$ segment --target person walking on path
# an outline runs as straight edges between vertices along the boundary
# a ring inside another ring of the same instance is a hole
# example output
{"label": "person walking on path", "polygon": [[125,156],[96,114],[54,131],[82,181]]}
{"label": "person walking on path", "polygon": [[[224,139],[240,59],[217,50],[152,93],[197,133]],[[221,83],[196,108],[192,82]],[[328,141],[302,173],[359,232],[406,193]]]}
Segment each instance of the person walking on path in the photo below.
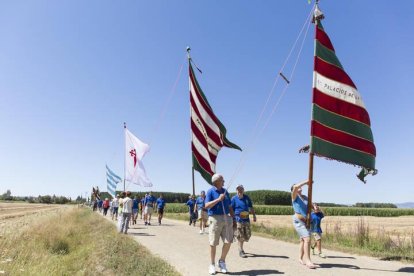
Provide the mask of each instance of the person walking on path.
{"label": "person walking on path", "polygon": [[309,181],[304,181],[297,184],[295,184],[291,187],[291,191],[292,203],[295,214],[293,216],[293,224],[300,238],[299,261],[302,264],[311,269],[319,267],[312,263],[310,257],[310,230],[306,226],[306,219],[308,204],[308,198],[304,195],[302,195],[302,186],[307,185]]}
{"label": "person walking on path", "polygon": [[112,201],[112,206],[113,210],[112,215],[112,220],[116,220],[118,219],[118,215],[119,201],[120,196],[118,193],[115,198]]}
{"label": "person walking on path", "polygon": [[318,250],[318,256],[322,258],[326,258],[326,256],[322,253],[321,246],[322,232],[321,225],[321,221],[324,217],[324,213],[321,210],[317,203],[313,203],[312,205],[314,210],[311,214],[311,232],[316,242],[312,245],[311,243],[311,247],[313,255],[315,255],[315,254],[314,250],[316,246]]}
{"label": "person walking on path", "polygon": [[239,256],[243,258],[247,257],[244,251],[243,246],[244,242],[248,242],[251,236],[251,232],[249,214],[253,214],[253,221],[256,222],[256,216],[251,199],[244,193],[244,189],[243,185],[238,185],[236,188],[237,194],[231,198],[231,205],[234,211],[234,214],[237,225],[236,236],[238,241],[239,249]]}
{"label": "person walking on path", "polygon": [[144,203],[144,217],[145,225],[151,225],[151,218],[153,211],[154,206],[156,201],[156,199],[152,194],[152,192],[150,192],[148,196],[146,196]]}
{"label": "person walking on path", "polygon": [[160,195],[156,202],[156,207],[158,215],[158,222],[160,226],[163,216],[164,212],[164,208],[166,204],[162,194],[160,194]]}
{"label": "person walking on path", "polygon": [[186,203],[189,209],[189,224],[191,227],[192,223],[195,227],[196,221],[196,215],[194,207],[195,205],[195,199],[194,195],[190,195],[192,196],[189,196],[189,200]]}
{"label": "person walking on path", "polygon": [[137,224],[137,220],[139,207],[139,199],[138,195],[136,195],[133,200],[132,209],[132,225]]}
{"label": "person walking on path", "polygon": [[110,202],[108,198],[105,198],[104,202],[103,203],[103,215],[106,216],[107,214],[107,212],[110,206]]}
{"label": "person walking on path", "polygon": [[225,188],[224,190],[224,179],[222,175],[216,173],[212,177],[212,181],[213,187],[207,191],[205,202],[205,207],[208,211],[209,219],[209,238],[211,262],[209,266],[209,272],[212,276],[216,273],[215,264],[216,248],[219,243],[220,236],[222,238],[223,244],[221,256],[218,262],[218,266],[221,273],[227,273],[227,269],[225,260],[233,240],[233,221],[234,213],[231,204],[230,196]]}
{"label": "person walking on path", "polygon": [[126,197],[122,199],[122,221],[120,229],[120,233],[122,233],[127,234],[127,233],[129,226],[129,222],[131,217],[132,211],[132,205],[133,203],[131,197],[130,199],[131,193],[132,192],[128,191],[126,193]]}
{"label": "person walking on path", "polygon": [[197,211],[198,213],[198,219],[200,222],[200,232],[198,233],[203,234],[205,231],[206,225],[208,217],[206,208],[205,207],[205,191],[201,191],[200,195],[201,196],[197,197],[194,208],[194,212]]}
{"label": "person walking on path", "polygon": [[139,207],[140,211],[140,219],[144,218],[143,217],[145,202],[145,197],[144,195],[140,201]]}

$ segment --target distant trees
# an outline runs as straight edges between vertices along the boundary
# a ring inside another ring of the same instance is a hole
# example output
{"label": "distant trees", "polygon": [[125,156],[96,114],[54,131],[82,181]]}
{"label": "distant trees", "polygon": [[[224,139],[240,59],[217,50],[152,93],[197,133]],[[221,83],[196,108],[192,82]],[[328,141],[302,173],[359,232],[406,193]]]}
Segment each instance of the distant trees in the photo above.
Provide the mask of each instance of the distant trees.
{"label": "distant trees", "polygon": [[1,197],[2,200],[13,200],[13,198],[11,194],[11,191],[9,189],[5,192],[7,193],[2,194]]}
{"label": "distant trees", "polygon": [[398,208],[395,204],[389,203],[357,203],[353,206],[355,207],[370,208]]}

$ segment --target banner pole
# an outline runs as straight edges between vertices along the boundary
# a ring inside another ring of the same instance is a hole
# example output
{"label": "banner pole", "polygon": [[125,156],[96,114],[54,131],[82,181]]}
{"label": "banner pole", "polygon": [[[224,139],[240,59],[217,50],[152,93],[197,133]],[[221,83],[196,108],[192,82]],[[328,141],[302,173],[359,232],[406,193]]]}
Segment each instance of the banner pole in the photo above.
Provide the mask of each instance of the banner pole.
{"label": "banner pole", "polygon": [[126,163],[126,122],[124,122],[124,173],[123,186],[123,190],[125,193],[125,179],[126,175],[125,173],[126,165],[125,161]]}

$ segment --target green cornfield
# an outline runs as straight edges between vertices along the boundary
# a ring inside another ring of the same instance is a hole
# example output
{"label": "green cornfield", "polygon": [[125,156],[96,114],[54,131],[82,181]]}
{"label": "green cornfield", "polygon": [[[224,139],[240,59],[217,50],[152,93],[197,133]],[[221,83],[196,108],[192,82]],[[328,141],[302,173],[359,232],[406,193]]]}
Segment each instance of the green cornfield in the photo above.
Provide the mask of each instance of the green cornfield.
{"label": "green cornfield", "polygon": [[[387,217],[410,216],[414,215],[414,209],[383,208],[371,208],[349,207],[323,207],[322,209],[326,216],[364,216]],[[257,215],[293,215],[293,210],[291,206],[265,205],[255,205],[254,207]],[[166,212],[175,213],[184,213],[188,212],[188,208],[185,204],[175,203],[170,203],[166,205]]]}

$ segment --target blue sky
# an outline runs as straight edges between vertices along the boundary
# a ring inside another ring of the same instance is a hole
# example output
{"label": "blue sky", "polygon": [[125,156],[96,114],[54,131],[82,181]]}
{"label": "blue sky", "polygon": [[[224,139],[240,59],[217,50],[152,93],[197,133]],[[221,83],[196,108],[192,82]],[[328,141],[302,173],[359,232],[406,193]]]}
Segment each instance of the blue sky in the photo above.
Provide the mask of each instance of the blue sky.
{"label": "blue sky", "polygon": [[[151,145],[151,150],[144,160],[147,171],[154,184],[153,191],[191,192],[191,167],[188,82],[185,48],[190,44],[195,62],[204,72],[198,79],[216,114],[228,129],[228,138],[249,152],[244,166],[229,191],[242,182],[247,190],[260,189],[288,190],[292,184],[307,178],[309,156],[297,154],[297,150],[309,142],[313,52],[313,25],[309,31],[293,80],[267,127],[253,145],[249,144],[249,138],[276,77],[311,8],[306,1],[72,1],[3,1],[0,8],[0,193],[10,189],[13,195],[55,194],[76,197],[97,185],[106,191],[105,170],[106,163],[118,174],[123,175],[123,121],[127,122],[129,130]],[[322,1],[320,6],[326,16],[323,24],[345,69],[357,85],[370,115],[377,152],[378,175],[369,178],[365,185],[355,177],[358,169],[346,164],[315,158],[314,199],[318,201],[344,203],[367,202],[399,202],[412,201],[414,187],[411,175],[414,137],[413,93],[411,87],[414,70],[414,16],[414,2],[407,0],[392,4],[388,1]],[[223,148],[218,157],[217,168],[229,181],[242,155],[239,151]],[[207,189],[207,185],[196,172],[196,190]],[[275,103],[283,88],[280,81],[270,105]],[[183,63],[184,68],[173,91],[173,86]],[[130,184],[127,188],[135,191],[144,189]],[[293,66],[295,53],[287,68],[287,73]],[[164,110],[165,116],[159,119]]]}

